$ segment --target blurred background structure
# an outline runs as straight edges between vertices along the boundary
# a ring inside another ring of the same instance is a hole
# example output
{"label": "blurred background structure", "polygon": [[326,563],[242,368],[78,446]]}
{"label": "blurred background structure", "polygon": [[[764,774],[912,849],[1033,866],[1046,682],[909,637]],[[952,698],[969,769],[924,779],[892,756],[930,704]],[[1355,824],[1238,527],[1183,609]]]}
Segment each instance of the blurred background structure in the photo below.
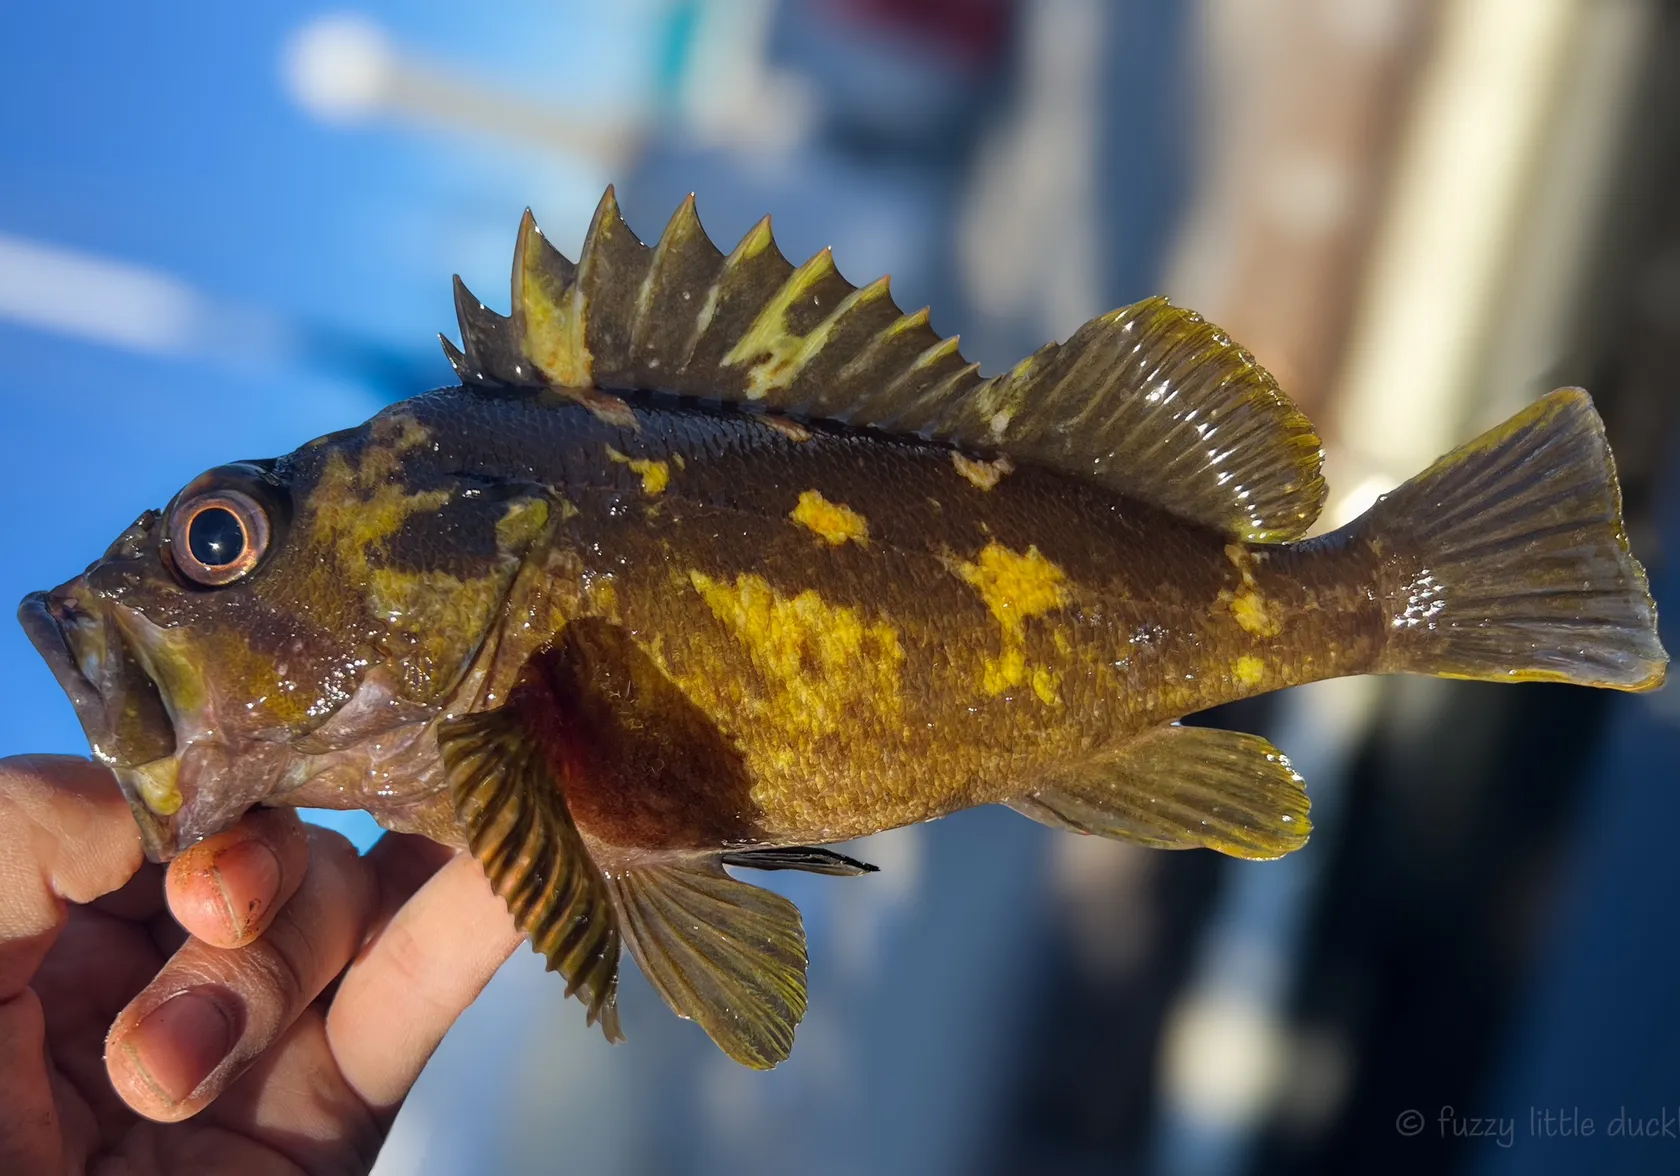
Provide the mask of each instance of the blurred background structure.
{"label": "blurred background structure", "polygon": [[[1095,314],[1160,290],[1217,320],[1261,359],[1323,430],[1336,524],[1451,446],[1558,384],[1594,392],[1621,466],[1633,541],[1670,616],[1680,611],[1671,554],[1680,549],[1680,10],[1656,0],[663,0],[234,5],[191,0],[164,8],[81,0],[12,9],[0,48],[0,495],[0,598],[61,582],[203,467],[278,452],[450,378],[432,333],[453,328],[448,274],[497,300],[523,206],[574,256],[602,187],[613,180],[631,225],[650,239],[691,189],[711,235],[727,246],[768,210],[790,258],[828,246],[854,282],[892,272],[895,292],[993,372]],[[531,954],[516,956],[444,1045],[402,1114],[378,1169],[385,1176],[466,1173],[1246,1173],[1680,1171],[1679,855],[1680,696],[1367,678],[1308,687],[1209,717],[1270,735],[1303,770],[1316,808],[1313,843],[1284,862],[1255,865],[1055,834],[1000,810],[882,835],[857,849],[883,872],[862,880],[775,879],[806,911],[813,1003],[792,1060],[767,1076],[739,1070],[627,976],[627,1048],[609,1049]],[[0,753],[85,749],[69,708],[17,629],[0,626]],[[367,844],[378,831],[361,817],[323,815]]]}

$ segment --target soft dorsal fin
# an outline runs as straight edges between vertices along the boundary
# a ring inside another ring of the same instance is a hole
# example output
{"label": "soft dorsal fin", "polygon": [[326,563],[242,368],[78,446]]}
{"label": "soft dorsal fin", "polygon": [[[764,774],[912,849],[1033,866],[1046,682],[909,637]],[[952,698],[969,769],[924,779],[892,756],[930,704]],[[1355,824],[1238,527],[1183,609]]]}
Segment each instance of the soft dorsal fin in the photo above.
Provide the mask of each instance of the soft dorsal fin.
{"label": "soft dorsal fin", "polygon": [[1063,344],[1050,344],[1009,371],[988,379],[960,355],[957,338],[936,335],[925,309],[905,315],[892,299],[885,278],[857,288],[840,275],[828,249],[796,268],[777,249],[766,217],[726,256],[705,235],[689,196],[652,249],[630,232],[608,187],[575,266],[548,244],[527,212],[516,249],[512,317],[496,315],[457,285],[462,349],[444,345],[463,382],[688,394],[921,436],[980,453],[996,453],[1077,475],[1247,541],[1274,542],[1299,537],[1314,522],[1324,499],[1319,438],[1266,371],[1216,327],[1159,297],[1093,319]]}

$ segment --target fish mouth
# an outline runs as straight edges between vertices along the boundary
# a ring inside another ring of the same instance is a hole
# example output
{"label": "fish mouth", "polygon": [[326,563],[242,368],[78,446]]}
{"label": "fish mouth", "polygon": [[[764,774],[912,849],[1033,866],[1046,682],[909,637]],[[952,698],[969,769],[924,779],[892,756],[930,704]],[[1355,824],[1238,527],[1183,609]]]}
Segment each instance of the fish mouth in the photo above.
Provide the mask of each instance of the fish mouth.
{"label": "fish mouth", "polygon": [[181,794],[176,782],[179,765],[175,725],[163,690],[131,647],[110,610],[85,601],[77,580],[55,591],[31,593],[20,605],[17,616],[28,637],[71,702],[95,757],[113,769],[135,814],[148,858],[167,861],[179,849]]}

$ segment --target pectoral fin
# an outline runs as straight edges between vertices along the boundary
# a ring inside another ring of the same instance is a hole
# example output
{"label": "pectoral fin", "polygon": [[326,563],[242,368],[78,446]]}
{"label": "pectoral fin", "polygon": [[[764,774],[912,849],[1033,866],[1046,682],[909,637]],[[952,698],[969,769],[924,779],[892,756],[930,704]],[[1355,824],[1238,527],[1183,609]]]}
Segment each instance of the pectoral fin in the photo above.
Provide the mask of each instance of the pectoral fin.
{"label": "pectoral fin", "polygon": [[616,1006],[621,937],[605,877],[590,856],[543,751],[514,708],[507,707],[453,719],[439,726],[439,746],[449,777],[458,817],[468,834],[470,848],[533,948],[568,981],[567,996],[577,995],[587,1006],[589,1023],[599,1022],[608,1041],[623,1041]]}
{"label": "pectoral fin", "polygon": [[1310,832],[1309,805],[1302,780],[1275,746],[1255,735],[1173,724],[1150,731],[1053,776],[1045,785],[1010,803],[1018,812],[1053,827],[1135,841],[1157,848],[1179,849],[1204,847],[1241,858],[1262,860],[1280,857],[1304,845]]}
{"label": "pectoral fin", "polygon": [[731,878],[716,860],[690,864],[636,868],[607,880],[622,916],[625,940],[651,984],[678,1015],[695,1020],[727,1055],[751,1068],[769,1069],[789,1056],[796,1028],[807,1007],[805,936],[798,908],[779,895]]}

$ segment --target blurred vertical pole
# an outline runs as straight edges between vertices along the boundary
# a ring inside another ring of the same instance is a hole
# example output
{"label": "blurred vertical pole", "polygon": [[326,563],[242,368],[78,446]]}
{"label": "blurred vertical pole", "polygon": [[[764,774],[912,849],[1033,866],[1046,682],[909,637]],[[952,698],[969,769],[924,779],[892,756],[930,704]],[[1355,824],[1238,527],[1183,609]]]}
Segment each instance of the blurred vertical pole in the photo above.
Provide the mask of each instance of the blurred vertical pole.
{"label": "blurred vertical pole", "polygon": [[[1509,1050],[1485,1095],[1486,1105],[1518,1119],[1516,1148],[1484,1148],[1466,1167],[1489,1176],[1522,1172],[1548,1176],[1580,1169],[1580,1151],[1531,1137],[1530,1112],[1575,1112],[1596,1121],[1594,1159],[1621,1174],[1674,1171],[1673,1119],[1680,1072],[1680,1023],[1672,990],[1680,956],[1670,929],[1680,869],[1671,840],[1680,812],[1674,780],[1680,757],[1680,693],[1672,680],[1655,696],[1617,700],[1589,777],[1557,879],[1557,914],[1536,948],[1536,964],[1516,1009]],[[1617,450],[1618,466],[1654,491],[1657,529],[1635,534],[1634,547],[1650,567],[1667,646],[1674,653],[1680,583],[1674,558],[1680,550],[1680,437],[1673,357],[1680,344],[1680,43],[1680,10],[1653,0],[1624,0],[1594,7],[1568,109],[1575,131],[1561,140],[1546,179],[1584,189],[1553,194],[1537,211],[1586,199],[1596,210],[1576,268],[1594,270],[1559,307],[1542,298],[1535,319],[1507,350],[1529,361],[1551,361],[1557,333],[1591,356],[1569,366],[1590,365],[1640,428]],[[1632,1120],[1660,1117],[1653,1138],[1616,1138],[1614,1121],[1623,1111]],[[1600,158],[1608,162],[1581,184],[1579,171]],[[1620,181],[1610,190],[1605,172]]]}
{"label": "blurred vertical pole", "polygon": [[[1575,86],[1583,35],[1600,29],[1607,6],[1559,0],[1463,0],[1443,6],[1408,102],[1404,86],[1391,94],[1407,111],[1397,149],[1376,174],[1387,174],[1368,258],[1349,258],[1351,314],[1333,313],[1346,337],[1318,341],[1335,352],[1300,370],[1322,376],[1331,498],[1325,526],[1339,525],[1462,438],[1468,421],[1499,417],[1536,394],[1536,322],[1555,324],[1580,267],[1582,202],[1589,202],[1607,157],[1594,137],[1608,111],[1602,92]],[[1285,694],[1272,728],[1280,745],[1298,761],[1314,799],[1315,843],[1267,872],[1236,870],[1224,908],[1209,928],[1200,978],[1187,990],[1164,1060],[1166,1096],[1156,1170],[1175,1173],[1236,1172],[1248,1168],[1261,1126],[1281,1115],[1297,1130],[1319,1130],[1333,1117],[1358,1062],[1347,1039],[1295,1036],[1286,1017],[1308,902],[1336,838],[1344,779],[1376,716],[1377,682],[1353,679]],[[1558,184],[1533,184],[1561,137],[1580,146]],[[1521,249],[1519,233],[1549,220],[1554,231],[1539,249]],[[1441,702],[1451,687],[1412,681],[1406,693]],[[1266,345],[1228,324],[1267,363]],[[1570,118],[1556,117],[1571,97]]]}
{"label": "blurred vertical pole", "polygon": [[[1204,153],[1198,193],[1167,278],[1168,292],[1217,321],[1274,373],[1291,397],[1322,422],[1343,357],[1393,165],[1394,150],[1430,35],[1434,5],[1385,0],[1329,5],[1306,0],[1262,6],[1242,0],[1206,0],[1200,12]],[[1175,1175],[1242,1171],[1286,1087],[1321,1090],[1328,1100],[1343,1079],[1344,1065],[1330,1042],[1313,1052],[1304,1074],[1286,1022],[1298,947],[1338,829],[1340,781],[1363,739],[1379,695],[1375,681],[1321,683],[1283,696],[1269,732],[1309,782],[1315,830],[1310,846],[1278,864],[1226,868],[1224,893],[1209,918],[1189,980],[1167,1018],[1160,1062],[1161,1093],[1150,1159],[1152,1170]]]}
{"label": "blurred vertical pole", "polygon": [[1343,355],[1355,302],[1392,169],[1395,142],[1432,22],[1434,0],[1352,0],[1346,3],[1298,0],[1262,4],[1249,0],[1204,0],[1198,7],[1199,54],[1194,66],[1200,109],[1200,168],[1193,200],[1166,274],[1166,292],[1217,322],[1261,360],[1309,417],[1319,420]]}

